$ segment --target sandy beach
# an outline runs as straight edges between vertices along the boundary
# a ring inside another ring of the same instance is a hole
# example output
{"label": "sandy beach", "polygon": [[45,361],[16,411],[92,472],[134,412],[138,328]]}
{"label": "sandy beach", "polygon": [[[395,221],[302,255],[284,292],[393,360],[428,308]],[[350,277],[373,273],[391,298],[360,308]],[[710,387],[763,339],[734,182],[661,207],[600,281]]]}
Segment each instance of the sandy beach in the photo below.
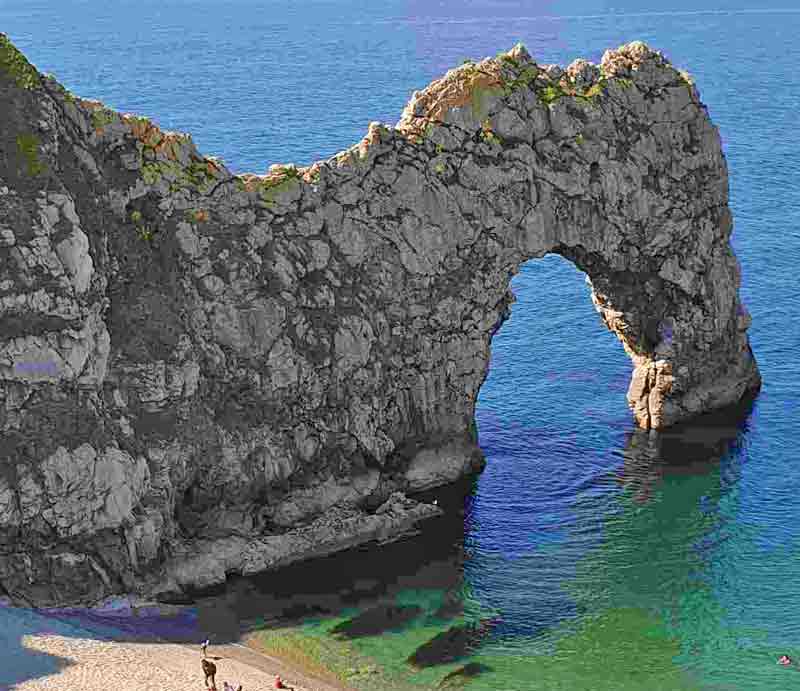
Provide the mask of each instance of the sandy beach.
{"label": "sandy beach", "polygon": [[[4,651],[0,668],[0,690],[29,691],[59,690],[102,691],[115,688],[131,691],[201,691],[205,688],[200,649],[197,644],[130,640],[130,631],[118,630],[111,624],[105,625],[100,635],[93,624],[85,627],[59,617],[48,616],[29,610],[0,607],[0,647]],[[208,653],[217,666],[217,688],[222,691],[224,680],[245,691],[259,691],[274,688],[274,675],[280,674],[285,683],[298,691],[349,691],[347,687],[316,679],[277,660],[240,645],[230,644],[209,647]]]}

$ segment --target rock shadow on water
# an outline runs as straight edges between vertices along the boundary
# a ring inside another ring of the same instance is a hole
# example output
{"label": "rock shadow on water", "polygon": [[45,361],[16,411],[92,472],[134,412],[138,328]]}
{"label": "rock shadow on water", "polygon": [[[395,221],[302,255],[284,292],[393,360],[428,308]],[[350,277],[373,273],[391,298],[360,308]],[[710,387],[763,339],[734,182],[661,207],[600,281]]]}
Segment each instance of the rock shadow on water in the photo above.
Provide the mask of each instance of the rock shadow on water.
{"label": "rock shadow on water", "polygon": [[378,635],[386,631],[401,628],[419,616],[423,610],[420,606],[412,605],[405,606],[400,605],[385,604],[370,608],[356,616],[335,626],[330,632],[334,636],[345,638],[354,638]]}
{"label": "rock shadow on water", "polygon": [[454,626],[435,636],[417,649],[406,661],[412,665],[419,668],[429,667],[454,662],[473,653],[499,623],[500,618],[491,618]]}
{"label": "rock shadow on water", "polygon": [[462,594],[456,591],[449,591],[444,596],[443,601],[439,608],[433,613],[433,617],[437,619],[446,620],[454,619],[464,614],[464,602]]}
{"label": "rock shadow on water", "polygon": [[477,676],[484,673],[494,671],[490,666],[475,662],[470,662],[447,674],[439,683],[436,688],[443,689],[452,689],[464,686]]}
{"label": "rock shadow on water", "polygon": [[626,447],[622,452],[624,463],[618,477],[620,483],[634,491],[634,499],[639,503],[645,503],[651,498],[654,489],[664,477],[679,475],[703,475],[709,472],[729,453],[733,451],[747,433],[749,419],[757,396],[752,394],[738,403],[720,410],[702,415],[689,422],[679,424],[662,431],[646,431],[638,429],[627,433]]}

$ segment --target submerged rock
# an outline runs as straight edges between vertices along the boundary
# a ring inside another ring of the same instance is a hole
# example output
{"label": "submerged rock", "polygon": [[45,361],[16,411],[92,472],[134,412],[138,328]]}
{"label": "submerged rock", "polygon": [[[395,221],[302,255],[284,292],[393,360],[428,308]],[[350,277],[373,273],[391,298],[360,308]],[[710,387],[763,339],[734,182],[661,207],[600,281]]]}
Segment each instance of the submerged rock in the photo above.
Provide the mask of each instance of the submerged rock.
{"label": "submerged rock", "polygon": [[444,677],[436,688],[450,689],[465,685],[468,681],[482,673],[491,671],[491,668],[480,663],[471,662],[451,672]]}
{"label": "submerged rock", "polygon": [[497,622],[495,619],[486,619],[479,622],[454,626],[439,634],[418,648],[407,660],[411,664],[417,667],[426,667],[453,662],[475,651],[483,639],[487,637]]}
{"label": "submerged rock", "polygon": [[540,66],[520,45],[504,55],[456,68],[413,96],[395,127],[371,123],[364,139],[349,150],[305,168],[275,165],[264,175],[233,175],[220,161],[200,154],[190,137],[68,93],[54,78],[41,76],[4,36],[0,36],[0,375],[0,592],[36,604],[94,601],[119,592],[184,600],[188,591],[222,585],[230,573],[251,573],[369,541],[393,540],[436,512],[392,492],[427,490],[481,469],[484,461],[475,441],[474,409],[489,362],[491,339],[510,311],[509,281],[527,259],[558,252],[588,274],[595,306],[635,363],[628,399],[639,426],[657,429],[736,401],[760,384],[746,332],[751,320],[738,296],[739,268],[730,245],[727,172],[719,137],[691,80],[641,42],[606,52],[600,65]]}
{"label": "submerged rock", "polygon": [[417,617],[422,611],[422,607],[416,606],[379,605],[366,610],[355,617],[335,626],[329,633],[347,638],[353,638],[378,635],[388,630],[399,628]]}
{"label": "submerged rock", "polygon": [[454,592],[447,592],[441,605],[434,613],[434,617],[442,619],[453,619],[464,614],[464,603],[463,598],[460,593]]}

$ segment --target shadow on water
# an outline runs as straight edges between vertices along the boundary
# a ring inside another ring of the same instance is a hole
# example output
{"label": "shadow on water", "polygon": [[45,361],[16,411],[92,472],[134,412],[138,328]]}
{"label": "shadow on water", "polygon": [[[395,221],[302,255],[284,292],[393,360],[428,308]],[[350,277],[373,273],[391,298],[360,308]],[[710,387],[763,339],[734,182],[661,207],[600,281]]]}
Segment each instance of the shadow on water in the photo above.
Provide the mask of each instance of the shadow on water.
{"label": "shadow on water", "polygon": [[230,576],[225,587],[194,594],[193,602],[179,615],[168,619],[157,615],[132,618],[88,615],[83,617],[123,625],[130,619],[136,631],[146,631],[149,620],[164,639],[180,642],[199,641],[208,636],[217,644],[232,642],[251,630],[299,624],[310,618],[332,617],[344,610],[361,609],[363,614],[340,627],[337,632],[352,637],[375,635],[397,628],[420,612],[412,608],[393,604],[398,593],[410,590],[435,590],[444,592],[441,605],[433,615],[444,619],[458,617],[462,612],[464,519],[470,503],[465,498],[475,491],[475,479],[471,478],[450,486],[414,495],[422,501],[436,500],[445,513],[422,524],[420,534],[397,542],[379,546],[369,544],[325,557],[297,563],[276,571],[245,577]]}
{"label": "shadow on water", "polygon": [[480,663],[470,662],[447,674],[438,685],[438,688],[445,688],[450,689],[465,685],[471,679],[481,674],[493,671],[491,667]]}
{"label": "shadow on water", "polygon": [[424,611],[421,607],[414,605],[403,606],[384,604],[369,608],[358,615],[333,627],[330,631],[331,635],[352,639],[360,637],[378,635],[388,630],[400,628],[419,616]]}
{"label": "shadow on water", "polygon": [[687,475],[704,475],[716,469],[720,461],[738,448],[749,427],[749,418],[755,403],[756,395],[750,395],[737,404],[722,410],[703,415],[689,422],[680,424],[660,432],[648,432],[637,429],[626,434],[626,446],[622,452],[624,464],[618,478],[622,485],[632,490],[635,501],[642,503],[647,502],[655,488],[665,477]]}
{"label": "shadow on water", "polygon": [[[209,636],[216,645],[236,641],[251,630],[299,624],[310,619],[336,617],[345,611],[359,611],[332,631],[342,638],[377,637],[419,620],[438,622],[436,631],[408,657],[417,667],[454,662],[481,652],[481,646],[520,633],[500,605],[502,619],[449,623],[465,614],[464,565],[469,556],[464,547],[465,525],[469,530],[476,486],[476,477],[448,487],[431,490],[417,497],[426,501],[436,498],[446,515],[427,522],[418,536],[376,548],[368,545],[324,558],[299,563],[275,572],[245,578],[233,577],[221,592],[198,594],[192,606],[165,617],[160,608],[120,617],[88,613],[59,615],[97,638],[144,641],[155,638],[194,644]],[[706,496],[718,500],[720,492],[720,461],[738,447],[746,430],[753,399],[733,408],[660,433],[628,432],[617,479],[631,501],[624,505],[646,507],[669,479],[693,476],[700,481],[670,492],[643,516],[618,516],[608,529],[604,545],[581,561],[567,599],[545,617],[547,622],[531,632],[536,638],[596,608],[598,591],[608,603],[624,601],[632,607],[651,608],[654,594],[690,581],[698,560],[686,556],[709,526],[686,530],[674,518]],[[2,641],[5,651],[17,650],[14,683],[53,673],[68,662],[25,648],[6,633]],[[492,667],[466,660],[467,664],[451,673],[448,683],[473,683]],[[410,591],[437,591],[440,595],[434,608],[398,603],[397,596]],[[0,609],[0,617],[15,617],[16,640],[26,628],[18,622],[29,617],[31,634],[43,626],[35,611]],[[659,546],[672,544],[672,553],[659,555]],[[63,635],[75,635],[74,630],[64,628]]]}
{"label": "shadow on water", "polygon": [[693,590],[708,568],[707,556],[697,549],[712,536],[726,533],[726,519],[719,511],[720,500],[736,483],[741,456],[737,451],[745,438],[753,402],[751,398],[737,405],[661,432],[634,431],[627,433],[622,465],[616,478],[624,492],[616,504],[618,510],[604,519],[604,538],[601,545],[579,564],[580,578],[594,592],[588,600],[596,605],[598,598],[645,607],[672,606],[687,592]]}
{"label": "shadow on water", "polygon": [[398,627],[422,613],[418,608],[393,605],[395,596],[407,590],[431,590],[444,592],[439,609],[428,615],[441,619],[455,618],[463,612],[463,524],[470,503],[464,499],[476,490],[474,477],[455,484],[416,495],[425,502],[436,499],[446,514],[423,523],[420,535],[382,546],[366,545],[333,555],[291,565],[279,571],[250,577],[231,577],[224,589],[197,594],[189,607],[155,606],[131,612],[51,611],[0,607],[0,644],[13,661],[0,670],[0,690],[10,684],[53,674],[70,662],[23,645],[22,636],[53,633],[104,640],[145,642],[156,639],[179,643],[197,644],[208,637],[214,645],[234,642],[253,630],[298,624],[310,618],[335,616],[344,610],[363,609],[369,613],[341,631],[356,636],[375,636]]}
{"label": "shadow on water", "polygon": [[[508,556],[487,554],[485,565],[472,576],[482,581],[482,598],[491,598],[502,614],[503,624],[484,640],[468,661],[488,664],[493,671],[470,682],[469,689],[517,688],[628,691],[657,688],[667,691],[698,691],[698,669],[712,667],[718,680],[733,681],[743,640],[750,640],[757,674],[770,675],[774,663],[755,630],[745,630],[731,621],[721,596],[719,576],[736,558],[735,536],[741,536],[742,528],[735,520],[741,464],[745,456],[752,399],[741,404],[659,433],[627,432],[616,454],[621,461],[611,476],[597,475],[599,483],[575,494],[570,510],[558,514],[564,521],[556,541],[530,541],[531,547]],[[719,669],[723,655],[728,669]],[[773,665],[764,669],[763,658]],[[526,625],[536,619],[536,628]]]}
{"label": "shadow on water", "polygon": [[417,667],[428,667],[456,661],[476,651],[484,639],[486,639],[498,622],[499,618],[487,618],[475,623],[471,622],[465,624],[454,626],[438,634],[416,649],[408,658],[408,662]]}
{"label": "shadow on water", "polygon": [[475,478],[448,487],[431,490],[415,497],[424,501],[436,500],[446,514],[424,523],[420,535],[376,548],[371,544],[319,559],[299,563],[278,571],[230,581],[227,593],[216,600],[198,600],[198,624],[219,627],[220,617],[213,609],[215,601],[233,615],[225,633],[231,637],[238,635],[240,628],[249,626],[257,612],[262,625],[295,623],[310,616],[334,616],[344,609],[357,608],[368,611],[367,617],[353,623],[353,632],[366,627],[375,635],[411,620],[411,608],[400,609],[392,603],[399,593],[408,590],[439,590],[449,594],[439,614],[443,616],[457,616],[460,612],[458,594],[463,586],[463,560],[464,520],[468,505],[464,498],[474,492]]}

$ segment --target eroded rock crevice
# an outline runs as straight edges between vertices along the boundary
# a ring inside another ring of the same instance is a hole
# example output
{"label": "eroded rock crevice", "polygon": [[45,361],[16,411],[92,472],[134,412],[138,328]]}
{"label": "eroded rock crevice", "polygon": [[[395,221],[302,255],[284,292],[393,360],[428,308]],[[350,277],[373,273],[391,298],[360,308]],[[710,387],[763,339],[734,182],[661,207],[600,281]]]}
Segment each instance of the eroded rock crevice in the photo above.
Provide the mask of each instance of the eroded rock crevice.
{"label": "eroded rock crevice", "polygon": [[361,543],[394,539],[440,510],[405,497],[483,468],[474,428],[474,404],[487,372],[492,337],[510,311],[509,280],[526,260],[558,252],[588,274],[597,311],[634,361],[628,401],[640,427],[658,429],[737,401],[760,385],[746,333],[750,319],[738,296],[739,268],[730,246],[727,172],[718,134],[690,79],[641,42],[607,52],[599,66],[578,59],[566,69],[537,64],[520,45],[496,58],[463,65],[413,95],[395,127],[372,123],[360,144],[310,167],[272,166],[266,175],[233,175],[220,160],[200,155],[188,135],[163,131],[150,121],[75,96],[31,67],[4,36],[0,39],[0,585],[16,600],[44,604],[92,600],[121,591],[180,600],[186,591]]}

